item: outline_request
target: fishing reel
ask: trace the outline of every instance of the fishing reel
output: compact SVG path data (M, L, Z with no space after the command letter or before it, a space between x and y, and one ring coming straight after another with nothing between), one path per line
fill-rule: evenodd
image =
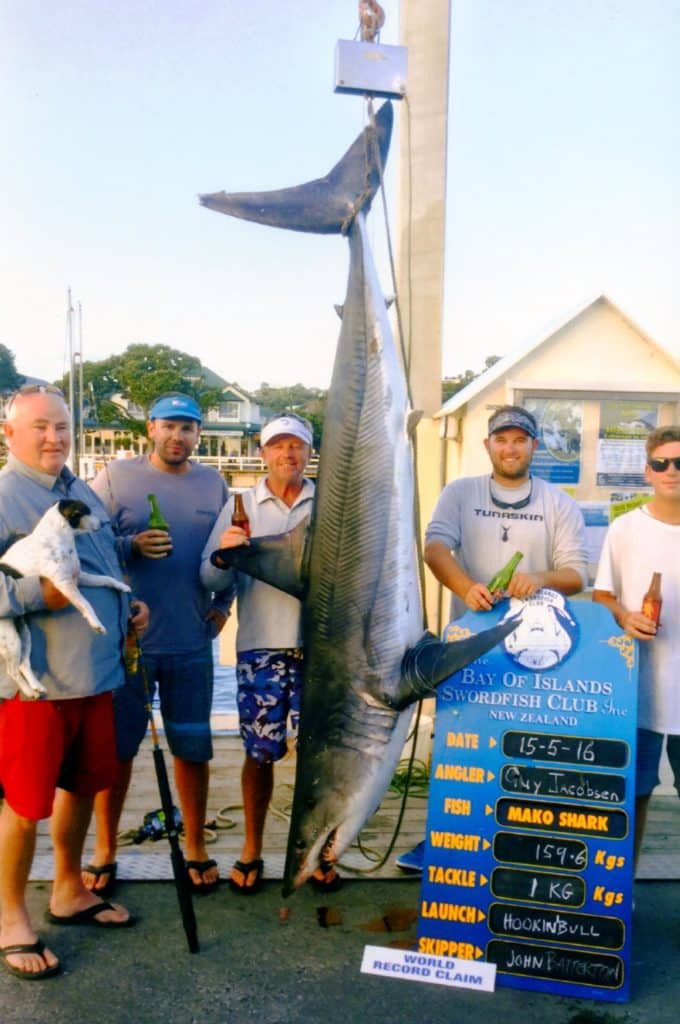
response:
M166 821L166 817L163 809L159 809L145 814L142 826L137 831L133 837L133 844L140 844L148 839L155 842L167 836ZM182 828L182 817L178 808L173 805L174 828L179 832Z

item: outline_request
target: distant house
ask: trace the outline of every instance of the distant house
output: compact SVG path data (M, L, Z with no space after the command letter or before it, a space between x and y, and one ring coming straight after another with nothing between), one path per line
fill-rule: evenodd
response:
M228 383L211 371L203 367L201 378L202 386L212 389L222 389L219 403L205 411L198 454L210 458L254 458L258 455L259 435L263 417L259 405L237 386ZM145 436L133 434L125 427L124 419L144 421L145 412L133 402L119 394L113 394L110 400L122 410L121 422L105 425L99 423L86 403L84 411L84 455L89 458L97 455L119 453L136 454L146 451L147 443Z
M237 455L247 457L256 456L259 443L260 429L264 418L258 405L246 393L235 386L225 384L218 405L207 410L203 422L201 442L209 449L205 454Z

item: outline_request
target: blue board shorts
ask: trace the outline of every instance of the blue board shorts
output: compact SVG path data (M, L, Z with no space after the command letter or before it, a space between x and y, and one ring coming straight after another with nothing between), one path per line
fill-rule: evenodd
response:
M660 783L659 770L658 772L663 746L664 734L640 728L637 732L636 785L636 796L642 797L650 795L655 787ZM680 735L666 735L666 751L673 774L675 787L680 795Z
M158 688L162 716L168 745L173 755L188 762L205 763L213 757L210 721L213 691L213 669L212 642L197 651L175 654L141 654L139 672L127 675L125 685L114 692L114 711L118 760L128 761L134 758L144 737L148 724L143 673L145 671L152 700Z
M281 759L287 752L287 735L296 736L298 731L302 678L303 652L299 647L281 650L261 649L239 652L236 670L238 686L237 699L241 735L247 755L260 763L270 763ZM290 716L290 731L286 728Z

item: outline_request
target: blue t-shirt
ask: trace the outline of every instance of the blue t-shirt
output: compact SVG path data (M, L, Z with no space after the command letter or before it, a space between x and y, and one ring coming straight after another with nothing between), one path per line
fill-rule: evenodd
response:
M114 529L120 538L119 545L125 573L134 595L147 603L150 609L150 626L141 639L142 650L154 654L184 653L201 649L216 636L214 625L205 618L212 606L223 607L200 583L199 572L202 551L213 526L228 497L228 489L222 476L216 470L190 461L185 473L170 473L155 468L146 455L129 459L112 460L98 475L92 485L110 511ZM147 529L150 510L148 493L156 494L160 508L169 525L173 548L171 555L162 559L150 559L133 553L131 540L134 535Z

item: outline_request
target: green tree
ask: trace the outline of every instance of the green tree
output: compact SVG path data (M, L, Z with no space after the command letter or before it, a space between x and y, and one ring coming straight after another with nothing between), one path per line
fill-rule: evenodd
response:
M102 424L117 424L137 435L145 434L145 421L128 416L126 405L116 399L122 399L132 402L142 410L145 419L150 405L159 394L170 391L181 391L195 398L203 410L215 405L219 400L222 389L205 385L202 365L197 358L165 345L132 344L122 353L97 362L84 362L82 369L84 400ZM62 382L63 387L68 388L69 378L67 373Z
M0 391L13 391L20 387L25 380L25 377L17 372L15 364L15 359L14 355L5 345L0 343Z
M300 383L285 387L274 388L264 381L252 396L258 404L265 415L278 413L288 410L294 411L308 419L312 425L314 447L318 450L321 445L326 404L327 393L326 389L307 387Z
M497 362L499 361L500 357L493 355L486 358L485 362L484 369L478 373L468 369L462 373L452 377L444 378L442 382L442 400L444 403L455 394L489 369Z

